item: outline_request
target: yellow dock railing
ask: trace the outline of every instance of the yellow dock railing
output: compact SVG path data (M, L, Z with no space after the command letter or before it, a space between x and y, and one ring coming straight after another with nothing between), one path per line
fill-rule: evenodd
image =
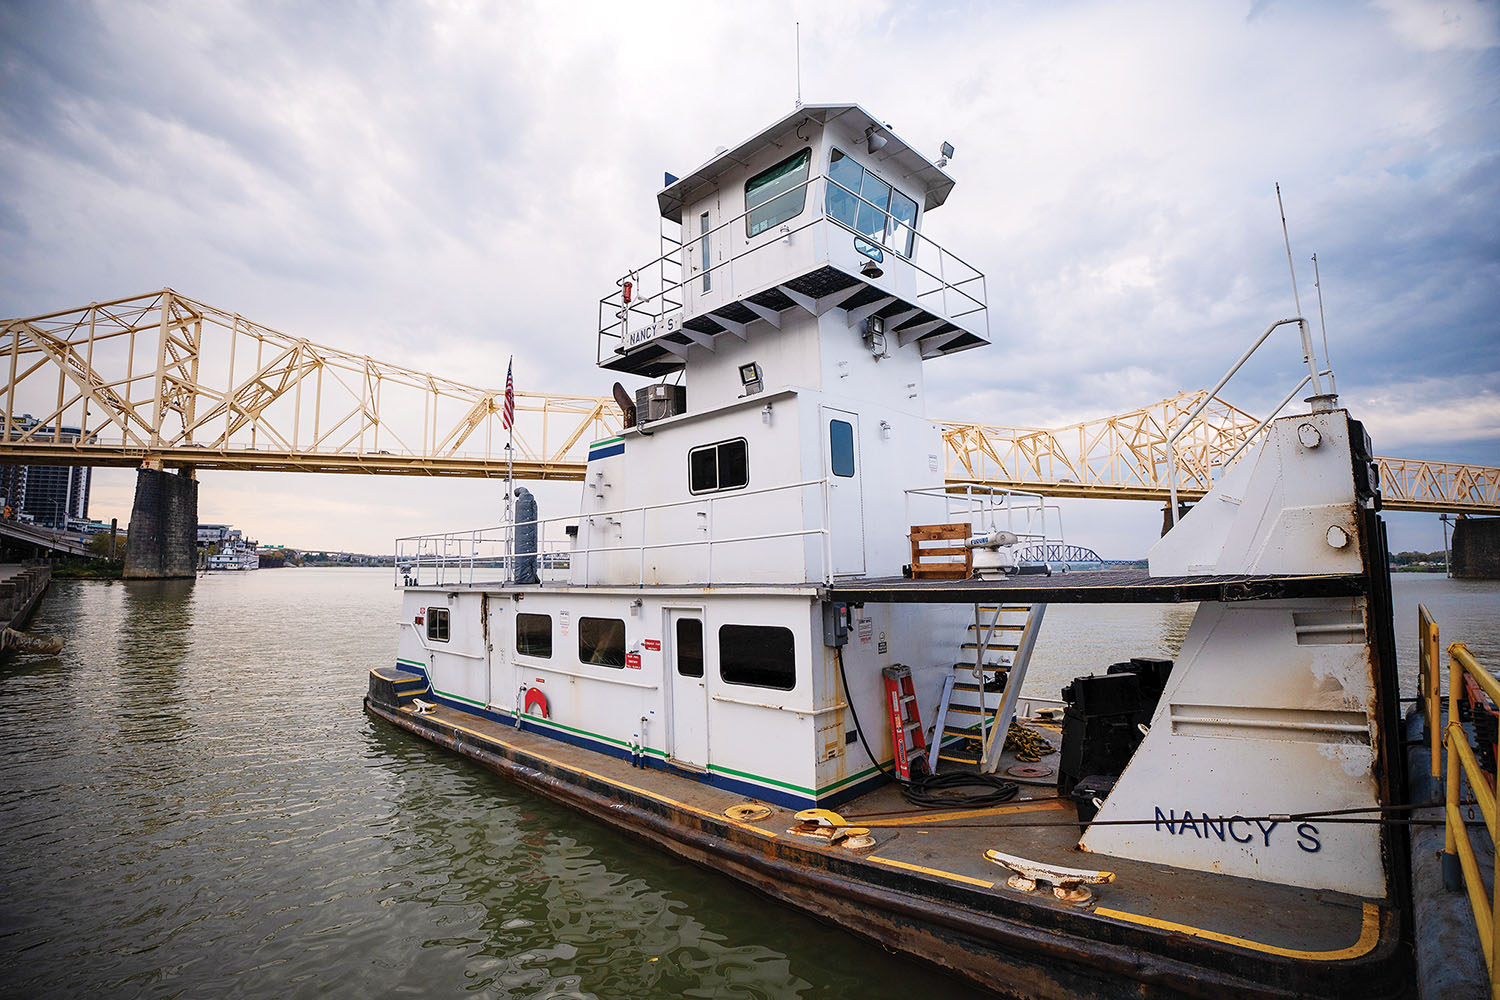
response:
M1439 639L1438 625L1425 605L1418 604L1419 689L1421 706L1430 740L1430 775L1435 779L1441 776L1442 754L1441 703Z
M1492 879L1493 888L1487 890L1460 806L1461 778L1467 780L1490 836L1492 854L1497 840L1496 792L1489 777L1479 765L1462 724L1459 707L1465 676L1471 677L1492 701L1500 706L1500 682L1479 664L1463 643L1455 642L1449 646L1449 695L1447 724L1443 739L1446 751L1445 855L1451 858L1456 853L1462 873L1462 881L1469 898L1489 974L1491 1000L1500 1000L1500 962L1500 941L1497 937L1496 911L1500 909L1500 879ZM1424 685L1436 680L1436 664L1426 664L1431 674L1423 674ZM1431 619L1424 609L1419 610L1419 621L1426 623ZM1427 711L1427 698L1433 687L1424 686L1422 696ZM1424 623L1422 637L1425 643L1429 634Z

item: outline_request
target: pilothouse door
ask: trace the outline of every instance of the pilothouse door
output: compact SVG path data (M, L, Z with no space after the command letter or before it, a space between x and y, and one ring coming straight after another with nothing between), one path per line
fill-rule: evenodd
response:
M667 753L674 762L705 770L708 765L708 700L706 688L704 630L701 611L667 610L666 615L665 672L672 700L671 731Z
M862 575L865 571L865 545L863 520L862 475L859 447L859 426L856 414L823 406L825 470L830 486L829 504L833 571L834 575Z

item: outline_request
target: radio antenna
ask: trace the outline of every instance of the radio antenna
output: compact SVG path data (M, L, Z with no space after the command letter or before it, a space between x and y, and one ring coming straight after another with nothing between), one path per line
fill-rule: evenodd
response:
M1311 257L1315 270L1315 286L1317 293L1324 351L1324 364L1329 369L1330 385L1330 391L1336 393L1336 384L1329 355L1323 304L1321 292L1321 284L1317 257L1315 252Z
M796 82L796 96L795 107L800 108L803 104L801 96L800 67L800 21L795 22L796 39L795 44Z
M1275 186L1283 231L1284 239L1288 260L1295 306L1297 315L1301 316L1300 298L1298 292L1289 243L1287 225L1279 182L1276 182Z

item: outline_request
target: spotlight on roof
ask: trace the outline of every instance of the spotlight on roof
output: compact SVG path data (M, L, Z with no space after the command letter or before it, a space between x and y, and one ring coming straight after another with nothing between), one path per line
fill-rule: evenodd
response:
M955 152L954 148L951 143L944 141L941 146L940 157L938 161L937 166L941 168L946 166L949 160L954 156Z
M865 136L867 144L868 152L872 154L885 147L889 141L887 137L883 135L877 134L876 126L872 125L865 130Z

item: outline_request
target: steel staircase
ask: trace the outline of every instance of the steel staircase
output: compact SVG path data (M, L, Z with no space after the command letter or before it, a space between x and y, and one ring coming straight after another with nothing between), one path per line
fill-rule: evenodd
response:
M973 662L955 662L952 673L945 678L928 753L929 770L936 771L940 760L974 767L984 774L996 770L1045 610L1046 604L1028 604L974 605L974 621L966 626L967 638L959 648L974 655ZM968 741L978 741L978 751L968 749L974 745Z

